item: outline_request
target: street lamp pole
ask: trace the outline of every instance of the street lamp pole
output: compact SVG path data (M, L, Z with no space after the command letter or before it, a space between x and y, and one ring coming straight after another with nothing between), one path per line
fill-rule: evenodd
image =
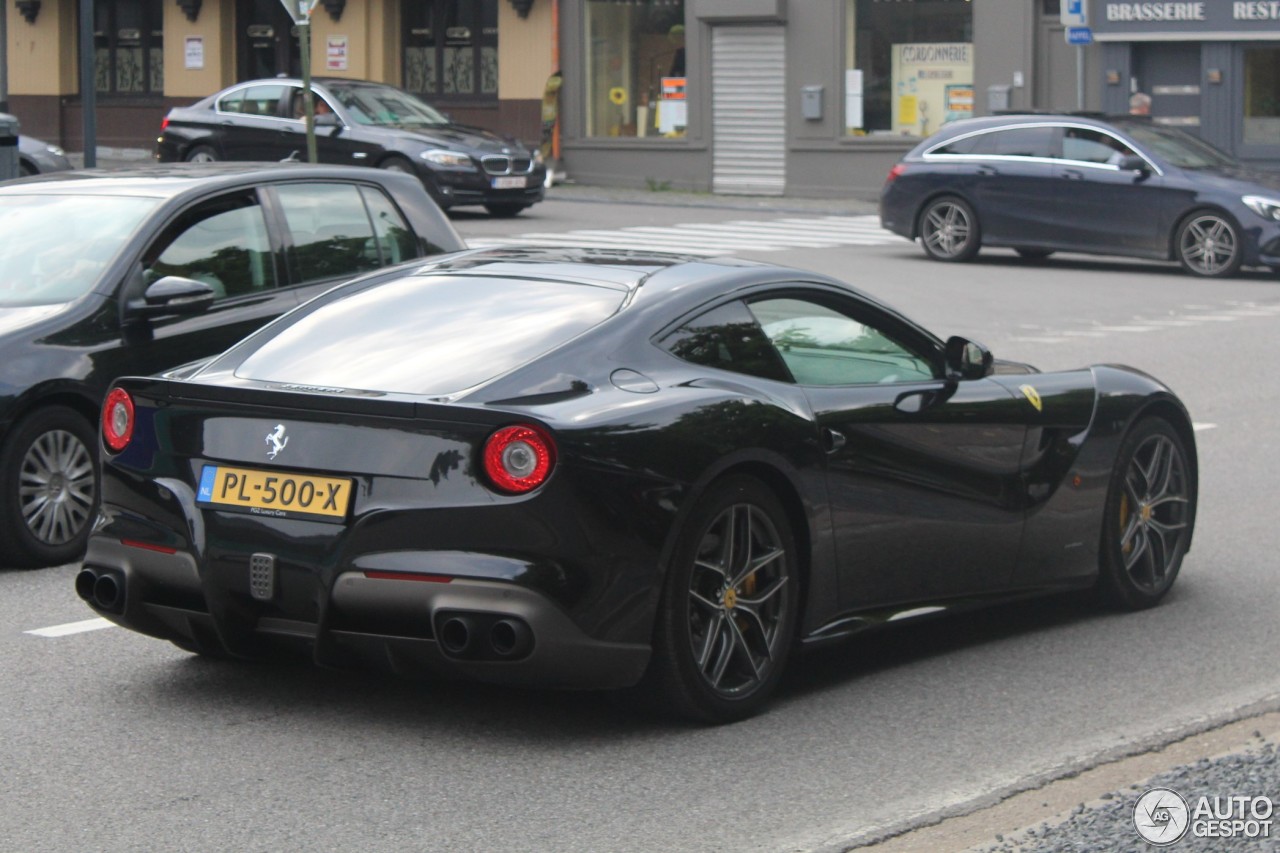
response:
M311 84L311 15L319 0L281 0L282 4L298 28L301 57L307 152L308 162L318 163L314 116L314 102Z

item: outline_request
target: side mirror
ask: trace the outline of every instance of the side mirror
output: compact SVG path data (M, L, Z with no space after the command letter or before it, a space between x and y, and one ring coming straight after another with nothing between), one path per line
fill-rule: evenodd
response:
M983 344L958 336L953 336L947 340L945 347L945 360L948 379L957 381L982 378L993 374L993 355Z
M151 318L160 316L197 314L207 310L213 303L216 295L213 288L202 282L177 276L166 276L147 286L142 299L130 301L128 311L135 316Z
M331 112L328 112L314 115L314 127L341 127L342 123L338 116Z
M1129 171L1147 175L1150 171L1146 160L1139 156L1130 154L1123 157L1119 162L1118 166L1121 171Z

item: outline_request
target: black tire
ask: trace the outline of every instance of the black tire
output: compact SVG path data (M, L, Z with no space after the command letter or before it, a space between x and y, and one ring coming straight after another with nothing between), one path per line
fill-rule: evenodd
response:
M405 157L394 155L386 158L379 163L378 167L385 170L418 176L411 162Z
M1196 482L1189 455L1181 437L1169 422L1159 417L1148 417L1137 423L1123 440L1112 475L1107 498L1100 547L1100 574L1097 588L1104 602L1121 610L1141 610L1155 605L1166 595L1176 578L1191 537L1196 511Z
M1174 241L1175 255L1184 269L1194 275L1209 278L1222 278L1234 276L1241 267L1243 252L1239 229L1228 216L1214 211L1204 210L1193 213L1184 219L1177 229Z
M1020 257L1029 262L1038 262L1043 261L1055 253L1053 250L1034 248L1019 248L1015 250Z
M793 642L800 595L797 552L788 518L778 498L757 479L733 475L713 485L695 507L680 532L667 572L654 632L653 657L639 690L663 711L694 720L721 723L742 719L759 712L777 687Z
M198 145L190 150L185 157L186 162L202 163L217 162L222 159L213 147L206 145Z
M485 208L491 216L499 218L510 218L518 215L530 205L510 203L512 204L486 204Z
M20 177L24 177L33 176L39 173L37 168L26 162L20 162L19 169Z
M922 248L931 259L947 262L961 262L970 260L977 254L981 244L981 229L974 210L962 199L952 196L944 196L930 201L922 211L917 224Z
M12 427L0 452L0 561L3 565L25 567L62 565L82 558L97 509L99 489L96 463L96 434L87 421L76 412L64 406L46 406L27 415Z

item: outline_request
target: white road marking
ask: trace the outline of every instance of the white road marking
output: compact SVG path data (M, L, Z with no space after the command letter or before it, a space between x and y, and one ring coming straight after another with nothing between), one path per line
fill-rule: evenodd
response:
M114 623L102 618L95 618L87 620L26 631L24 633L47 638L53 638L106 628L115 627Z
M1198 432L1217 428L1217 424L1209 423L1199 423L1193 422L1193 431Z
M634 226L615 229L585 229L563 232L533 232L502 237L479 237L467 240L471 247L526 245L635 249L645 251L666 251L702 255L731 255L741 251L778 251L790 248L821 248L847 246L870 246L904 242L902 238L880 227L878 217L873 215L747 220L711 223L688 223L669 226Z

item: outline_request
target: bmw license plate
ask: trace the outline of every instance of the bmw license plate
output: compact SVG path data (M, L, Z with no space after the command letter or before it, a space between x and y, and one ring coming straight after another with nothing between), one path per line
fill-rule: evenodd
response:
M346 518L352 490L352 481L348 478L334 478L279 471L264 471L223 466L203 466L197 500L199 505L271 517L301 518L340 523Z
M492 179L492 185L494 189L521 189L527 187L527 177L521 176L509 176L507 177L496 177Z

